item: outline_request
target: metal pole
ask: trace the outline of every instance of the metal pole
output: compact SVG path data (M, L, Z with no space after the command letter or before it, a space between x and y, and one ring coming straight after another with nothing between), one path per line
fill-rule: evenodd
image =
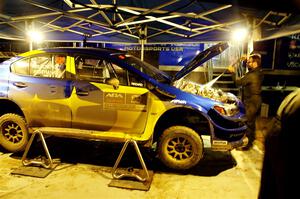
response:
M147 26L145 26L141 28L140 31L140 35L139 39L141 44L141 60L144 61L144 46L147 41Z
M140 40L141 42L141 60L144 61L144 41L146 40L142 39Z
M29 42L29 49L30 51L33 50L33 41L31 39Z
M275 59L276 53L277 43L277 39L275 39L274 42L273 52L272 59L272 70L276 69L275 68Z

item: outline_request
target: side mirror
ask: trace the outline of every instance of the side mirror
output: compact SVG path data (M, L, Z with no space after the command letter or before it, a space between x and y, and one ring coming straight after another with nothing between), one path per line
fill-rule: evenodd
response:
M106 79L106 83L110 85L112 85L115 90L119 88L119 80L116 78L111 78L107 80Z
M146 88L150 90L153 90L155 87L152 83L148 82L146 82Z

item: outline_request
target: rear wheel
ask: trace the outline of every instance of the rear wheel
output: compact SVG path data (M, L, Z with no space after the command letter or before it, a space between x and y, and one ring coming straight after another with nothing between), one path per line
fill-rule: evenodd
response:
M166 129L165 129L159 140L158 153L161 161L167 166L174 169L178 169L183 170L188 169L196 165L200 161L203 156L203 142L200 136L192 129L188 127L182 126L172 126Z
M7 113L9 114L5 114L0 117L0 144L7 150L11 152L15 152L24 150L28 141L28 130L26 126L26 123L23 117L20 116L15 114Z

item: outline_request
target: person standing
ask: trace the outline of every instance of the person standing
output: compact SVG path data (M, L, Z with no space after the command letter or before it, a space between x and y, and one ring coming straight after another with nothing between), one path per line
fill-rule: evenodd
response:
M286 96L279 107L276 115L267 126L265 142L264 146L265 150L262 170L261 177L261 181L258 199L277 199L296 198L299 193L299 188L298 184L299 176L299 166L296 162L299 155L299 142L300 136L299 132L300 112L300 89L298 88L287 96Z
M261 68L261 56L258 54L251 54L247 60L246 64L248 71L244 76L240 77L236 77L236 69L234 66L230 66L226 69L233 74L233 80L237 86L242 86L242 100L245 106L247 122L247 126L248 126L246 134L249 140L247 146L244 147L243 150L247 150L251 148L255 139L255 122L261 106L262 101L261 96L261 88L262 84L263 76Z

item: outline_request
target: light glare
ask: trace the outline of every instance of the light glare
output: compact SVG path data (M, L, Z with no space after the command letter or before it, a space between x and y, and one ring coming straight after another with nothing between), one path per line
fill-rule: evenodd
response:
M235 41L241 41L245 40L248 34L248 30L245 28L241 28L234 30L232 33L232 40Z
M31 41L38 43L42 42L43 40L43 36L40 32L36 31L30 31L29 30L28 35Z

